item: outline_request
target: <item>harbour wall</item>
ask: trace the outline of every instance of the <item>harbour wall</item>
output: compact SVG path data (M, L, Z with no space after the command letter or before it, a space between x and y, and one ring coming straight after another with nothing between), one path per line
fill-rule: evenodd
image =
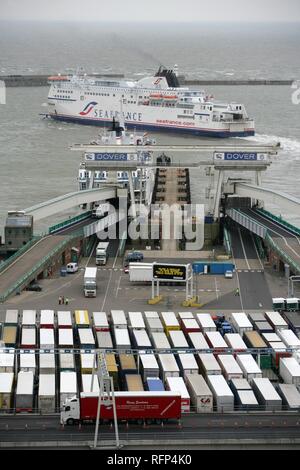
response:
M264 85L271 86L269 85L291 86L294 80L290 79L289 80L267 79L222 79L218 80L210 79L201 79L190 80L183 77L179 77L180 83L183 86L187 85L188 86L198 85L202 86L225 85L254 85ZM0 75L0 80L4 81L7 87L25 87L48 86L48 75L9 75L5 76ZM102 75L92 75L96 78L113 78L117 79L124 78L124 74L104 74Z

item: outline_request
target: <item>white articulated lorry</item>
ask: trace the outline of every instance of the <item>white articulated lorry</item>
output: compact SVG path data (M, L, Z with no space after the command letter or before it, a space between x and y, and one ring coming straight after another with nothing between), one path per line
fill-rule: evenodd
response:
M97 283L96 279L97 275L97 268L93 267L87 267L86 269L85 267L84 280L84 293L85 297L96 297Z
M96 265L106 265L108 257L108 252L109 242L99 242L96 248Z

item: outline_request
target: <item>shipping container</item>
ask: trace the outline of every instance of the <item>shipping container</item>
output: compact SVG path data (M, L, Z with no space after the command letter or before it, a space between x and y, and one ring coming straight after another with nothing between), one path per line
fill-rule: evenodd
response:
M73 371L75 370L75 366L74 355L72 352L66 352L62 350L62 351L59 352L59 357L60 371Z
M58 311L57 314L57 322L58 328L62 329L63 328L72 328L73 325L72 320L71 312L69 311Z
M237 362L242 370L243 372L244 378L248 380L251 384L252 379L257 378L261 378L262 376L262 372L257 363L251 354L238 354L236 357Z
M235 393L235 391L240 390L246 390L251 391L252 389L249 383L246 379L242 378L235 378L231 380L229 384L232 391Z
M21 325L24 326L36 326L36 310L23 310L21 321Z
M75 310L75 326L79 328L89 328L90 326L90 322L88 312L88 310Z
M13 393L14 373L12 372L1 372L0 375L0 410L8 410L12 408L13 408Z
M141 369L141 373L143 378L143 381L146 382L147 378L153 377L158 378L159 378L159 372L160 372L158 363L156 358L154 354L140 354L139 357Z
M265 317L263 313L259 312L254 312L256 313L248 313L248 317L252 324L254 324L256 322L265 321Z
M187 353L179 353L176 357L178 362L179 368L183 377L184 377L188 374L198 374L199 372L199 367L195 358L193 354Z
M283 315L285 319L288 323L290 327L297 336L299 337L300 329L300 317L299 313L295 312L285 312Z
M133 349L151 349L152 345L149 337L145 329L132 329L131 331L132 335Z
M74 348L74 343L73 330L68 328L59 328L58 331L58 347L61 348Z
M284 382L288 384L292 384L298 386L300 386L300 366L296 360L295 358L291 357L287 358L280 358L279 363L279 373Z
M54 352L50 352L40 351L39 358L39 368L40 374L54 374L56 370L55 361L55 356Z
M213 395L202 375L196 374L187 374L185 377L185 381L190 397L191 403L193 407L197 413L204 413L213 411Z
M188 349L189 347L183 332L179 330L173 330L169 331L169 338L172 349L173 348L177 350L180 349Z
M30 371L34 373L32 374L35 374L36 368L36 362L35 351L31 350L20 350L19 355L19 366L20 370L25 371Z
M5 326L17 326L18 324L18 310L14 309L8 309L7 311L6 309L5 323L4 321Z
M115 345L117 349L131 349L131 343L127 327L125 328L117 327L115 328L114 329L114 333Z
M54 349L55 345L54 334L54 330L50 328L40 328L39 333L40 331L40 348L43 349Z
M20 371L17 376L17 384L15 396L15 404L16 412L25 411L33 411L33 404L34 380L34 376L33 372L28 372Z
M40 374L39 378L38 401L38 408L44 413L51 413L55 412L55 396L56 392L55 381L55 374Z
M142 314L142 312L128 312L129 321L129 325L131 328L138 329L145 329L145 325L144 320Z
M200 327L198 323L195 319L182 319L181 321L181 325L182 329L187 336L188 333L195 332L199 332L201 331Z
M217 331L210 331L205 333L205 336L210 347L216 351L216 352L225 351L229 348L227 344L220 333Z
M92 317L93 319L93 323L95 331L109 331L109 325L106 312L93 312Z
M272 354L273 366L278 369L279 367L279 361L281 357L291 357L292 354L289 352L287 352L287 348L283 342L277 342L271 342L269 343L269 347L273 350Z
M159 316L158 312L154 311L145 311L144 314L145 318L159 318Z
M111 317L114 328L122 328L127 329L127 322L125 314L123 310L111 310Z
M92 387L92 374L90 373L85 373L81 375L82 383L82 392L87 393L92 392L99 393L99 383L98 378L96 374L94 375L93 386L93 390Z
M161 316L163 325L166 332L167 333L170 331L176 330L180 330L180 326L178 321L174 312L161 312Z
M40 327L43 328L54 328L54 310L41 310L40 315Z
M92 373L94 364L95 356L95 354L90 352L88 352L85 350L81 350L80 353L80 358L81 374L87 374ZM95 363L95 368L97 368L97 360Z
M4 342L5 347L16 347L17 343L17 326L4 326L3 330L2 339L3 344Z
M179 368L173 354L158 354L158 359L160 366L160 370L161 374L160 377L162 378L163 382L165 382L166 378L172 376L179 376L180 374Z
M237 390L235 395L236 405L237 408L242 411L254 411L259 409L259 404L257 400L253 391L251 390Z
M278 392L282 400L284 407L290 410L299 410L300 408L300 394L298 390L295 385L291 384L278 384Z
M252 384L253 390L260 405L267 411L274 411L282 409L282 401L280 397L276 391L274 387L268 378L253 378Z
M152 332L152 335L151 335L154 348L158 350L163 349L171 349L171 347L167 337L165 333L157 332Z
M214 403L216 408L218 412L230 411L234 411L234 396L227 383L225 379L222 375L208 375L207 378L208 385L212 392L214 399Z
M271 311L272 312L267 311L269 312L265 312L265 314L266 318L273 327L276 333L277 329L286 329L288 328L288 324L287 323L279 312Z
M197 274L201 273L208 274L225 274L226 271L231 270L229 271L234 271L235 269L235 265L231 263L227 262L216 262L196 261L198 262L193 262L192 265L193 272Z
M197 315L196 313L196 318L204 334L205 333L211 331L216 331L216 325L213 320L210 314L208 313L198 313Z
M285 307L286 311L299 311L300 307L299 308L300 300L299 298L286 298L285 303Z
M242 351L247 349L247 346L239 333L227 333L224 335L224 339L228 346L232 349L238 352L238 351Z
M234 379L242 379L243 377L243 372L238 364L235 359L233 355L227 354L223 354L225 355L219 355L218 354L217 359L221 367L223 374L227 381Z
M281 340L279 336L275 333L263 333L262 336L263 339L267 344L272 343L281 342Z
M67 398L71 398L77 395L77 383L76 372L70 371L62 371L64 372L60 372L60 398L59 402L61 407Z
M245 332L253 330L253 326L247 316L244 312L239 312L237 313L232 313L231 316L231 322L236 332L242 335Z
M209 350L210 348L203 334L204 333L193 332L188 334L188 338L191 345L194 349L203 350Z
M0 372L14 372L15 358L15 350L13 349L1 349L0 352Z
M178 312L178 317L179 315L180 320L187 319L194 319L194 314L191 312Z
M264 333L272 333L274 330L273 326L268 322L267 321L263 321L261 322L255 322L254 325L254 329L261 334Z
M37 346L36 331L35 327L22 327L21 336L21 340L20 344L21 348L34 348Z
M148 331L151 332L164 332L164 328L160 319L158 318L153 318L149 317L151 318L146 318L145 321L147 328Z
M181 412L184 413L189 413L190 411L190 396L186 386L182 377L167 377L166 380L166 389L175 393L180 393L181 397Z
M148 391L152 392L156 392L165 391L165 388L163 384L162 380L157 377L150 377L146 379L146 383Z
M300 340L292 330L278 330L277 333L278 335L287 347L291 349L300 349Z
M118 367L116 361L115 355L109 353L105 355L106 364L109 375L113 378L114 389L117 390L119 389L118 372Z
M285 310L285 298L273 298L272 301L273 309L278 311L282 311Z
M109 331L97 331L96 333L98 348L103 349L113 349L113 344L111 334Z
M129 373L137 374L137 367L135 359L133 354L120 354L119 357L120 371L125 377L125 374L131 374Z
M95 347L95 340L92 329L90 328L79 328L78 331L78 333L80 348L89 349L94 349Z
M217 375L221 374L221 368L217 361L215 357L212 353L200 353L198 356L200 369L202 373L204 376L213 375Z
M249 332L245 332L243 338L245 342L249 349L250 348L259 349L263 349L267 348L267 344L264 341L260 334L256 331L247 331Z
M142 380L140 375L138 374L126 374L125 377L126 389L131 392L139 392L144 391L144 388Z

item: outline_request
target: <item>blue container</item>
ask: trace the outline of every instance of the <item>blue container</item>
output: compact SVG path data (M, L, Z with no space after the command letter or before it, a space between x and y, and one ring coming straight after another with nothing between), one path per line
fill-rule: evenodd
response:
M147 384L147 389L150 391L154 392L165 391L165 389L163 383L159 378L154 378L147 378L146 382Z
M205 272L205 266L207 266L207 273L210 274L224 274L228 270L234 271L235 267L236 266L232 263L214 262L208 262L198 261L200 262L195 262L192 264L193 272L197 274Z
M66 277L67 273L67 272L66 268L61 268L60 270L60 274L62 277Z

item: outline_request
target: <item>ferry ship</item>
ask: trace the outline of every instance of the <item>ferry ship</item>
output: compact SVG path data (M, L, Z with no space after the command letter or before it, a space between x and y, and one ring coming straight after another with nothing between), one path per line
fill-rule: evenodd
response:
M56 120L92 125L106 125L112 122L113 118L118 119L122 112L127 128L135 128L143 130L176 132L199 136L216 137L224 138L253 136L255 133L254 120L249 118L244 105L239 103L224 103L217 101L203 90L196 90L180 86L177 75L173 70L168 70L161 67L154 76L142 78L136 81L122 80L112 80L89 77L82 74L77 74L69 76L55 76L49 77L50 88L48 96L49 116Z

